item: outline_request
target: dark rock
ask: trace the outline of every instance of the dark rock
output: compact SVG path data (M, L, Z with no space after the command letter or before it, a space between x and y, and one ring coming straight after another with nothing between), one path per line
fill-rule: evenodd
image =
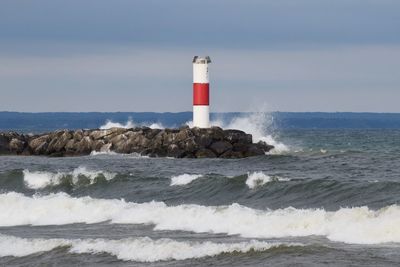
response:
M232 150L236 152L246 152L252 144L251 143L249 144L239 143L235 143L233 144L233 148Z
M251 144L248 149L248 150L244 152L245 157L259 156L264 155L265 155L266 151L265 151L260 147L256 144Z
M180 128L180 131L176 134L175 139L176 142L179 142L184 141L189 138L193 137L193 134L191 130L189 129L191 128Z
M48 147L48 143L46 142L41 143L39 146L38 145L34 151L34 154L39 155L48 155L47 149Z
M179 143L181 148L182 149L187 152L190 153L192 153L198 150L199 148L199 146L195 141L194 137L192 137L187 139L183 142L181 142Z
M0 133L0 154L37 155L60 156L72 156L87 155L94 151L104 151L102 152L114 151L118 153L139 153L153 157L162 157L166 156L178 158L211 158L215 157L228 158L238 158L262 155L274 148L264 142L252 143L252 136L241 131L237 130L223 130L218 127L214 127L206 129L192 128L186 126L178 129L152 129L145 127L128 129L118 128L113 128L105 130L78 130L74 131L62 130L39 135L24 135L13 132L4 133Z
M25 144L26 142L22 140L16 138L12 138L9 144L9 148L10 152L16 153L19 154L23 152L25 147Z
M154 157L163 157L167 156L167 151L161 148L150 148L152 149L147 149L143 150L140 154L145 156Z
M232 149L232 144L226 141L218 141L214 143L210 146L210 149L216 153L218 155L220 155L227 151Z
M204 149L206 148L202 149L201 149L196 152L195 156L198 158L215 158L217 157L215 153L209 149Z
M213 141L213 140L209 135L205 134L201 134L201 135L195 137L195 142L199 144L199 146L207 148L210 146Z
M264 151L265 153L268 152L274 148L274 146L270 145L269 146L266 142L262 141L258 141L260 142L256 143L256 146Z
M152 129L146 133L145 136L148 139L152 139L163 130L160 129Z
M9 145L10 139L5 133L1 133L0 136L0 154L8 154L10 153L9 149Z
M179 148L178 145L174 144L172 144L168 146L167 151L167 155L168 157L181 158L185 155L185 151Z
M252 142L252 135L251 135L239 130L234 130L230 129L228 130L224 130L224 139L232 144L237 143L247 144L251 144Z
M206 135L214 141L220 141L224 140L224 131L219 127L214 127L210 128L205 128L207 129L199 128L193 128L192 131L196 137L197 136Z
M238 158L243 158L243 153L241 152L229 150L225 152L221 155L220 154L220 158L231 158L229 159Z

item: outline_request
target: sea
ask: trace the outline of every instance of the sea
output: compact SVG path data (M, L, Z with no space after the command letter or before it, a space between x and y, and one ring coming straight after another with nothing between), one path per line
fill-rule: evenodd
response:
M254 141L264 141L275 146L274 150L263 156L240 159L194 159L148 158L137 154L93 153L89 156L56 158L37 156L0 156L0 266L400 266L400 114L352 113L280 113L255 112L251 113L212 113L212 124L225 128L240 129L252 134ZM191 125L191 113L30 113L0 112L0 131L13 131L35 134L59 129L98 128L146 126L153 128L178 127L183 124Z

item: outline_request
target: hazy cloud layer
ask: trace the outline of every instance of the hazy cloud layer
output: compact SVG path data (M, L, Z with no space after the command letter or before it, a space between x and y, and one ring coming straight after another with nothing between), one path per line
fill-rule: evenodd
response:
M400 108L395 100L400 98L400 33L400 2L387 0L376 1L366 0L330 1L326 0L274 1L115 1L61 1L57 0L21 1L4 0L0 9L0 110L35 111L185 111L191 109L192 78L191 57L197 54L211 55L212 106L214 111L235 111L252 110L266 103L271 110L294 111L375 111L400 112Z

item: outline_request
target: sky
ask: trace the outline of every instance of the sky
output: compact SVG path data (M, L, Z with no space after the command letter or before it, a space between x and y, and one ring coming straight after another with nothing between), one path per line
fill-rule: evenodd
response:
M211 110L217 112L267 110L271 111L378 112L400 112L400 0L253 0L242 1L234 0L142 0L2 0L0 4L0 111L52 112L101 111L140 111L171 112L190 111L192 107L192 59L194 55L209 55L213 61L210 66Z

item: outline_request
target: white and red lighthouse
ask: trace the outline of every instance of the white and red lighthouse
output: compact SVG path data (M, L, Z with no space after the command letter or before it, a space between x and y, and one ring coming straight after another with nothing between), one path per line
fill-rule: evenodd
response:
M201 128L210 128L209 115L209 104L210 100L209 87L209 77L208 64L212 62L209 56L201 57L195 56L193 59L193 126Z

